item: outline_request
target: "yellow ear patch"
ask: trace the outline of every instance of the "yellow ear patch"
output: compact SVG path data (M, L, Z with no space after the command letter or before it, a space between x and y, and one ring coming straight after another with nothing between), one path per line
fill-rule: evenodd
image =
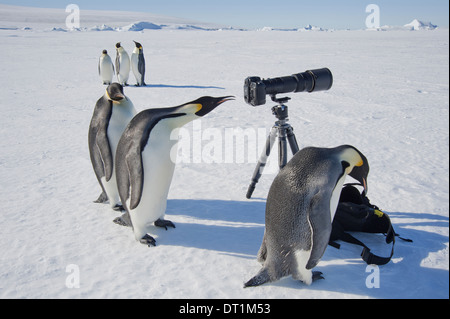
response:
M108 100L112 100L107 90L106 91L106 96Z
M346 148L340 155L341 159L346 161L350 164L354 166L360 167L361 166L365 163L364 162L362 158L356 150L352 148Z
M195 104L196 108L197 108L194 113L196 113L202 109L202 104Z
M364 163L362 159L360 159L360 160L355 166L359 167L363 165Z

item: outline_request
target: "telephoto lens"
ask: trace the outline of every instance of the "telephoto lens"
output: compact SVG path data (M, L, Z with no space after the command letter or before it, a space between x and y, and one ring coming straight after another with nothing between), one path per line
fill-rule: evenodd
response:
M329 90L331 88L333 81L333 77L331 71L327 68L320 69L310 70L290 76L288 76L270 79L262 80L266 88L266 94L271 95L276 94L293 92L296 93L306 91L310 93L317 91Z
M309 70L305 72L292 75L297 78L299 84L295 92L301 92L306 91L311 93L312 92L328 90L330 89L333 83L333 77L331 71L327 68L323 68L321 69ZM303 82L299 79L303 77L305 85L304 88L300 85Z
M244 89L244 98L247 103L254 106L266 104L266 95L274 95L282 93L312 92L328 90L330 89L333 83L333 77L331 71L327 68L323 68L321 69L309 70L304 72L282 77L261 80L259 77L249 77L245 80Z

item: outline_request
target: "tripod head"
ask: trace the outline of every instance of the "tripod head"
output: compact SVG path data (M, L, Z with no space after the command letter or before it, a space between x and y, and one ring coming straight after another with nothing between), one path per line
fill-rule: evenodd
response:
M277 98L276 95L271 95L271 100L279 104L273 107L272 106L272 111L273 115L275 115L278 120L283 121L287 121L288 117L288 107L283 103L287 103L291 98L289 97Z
M271 100L275 102L280 104L280 105L287 102L292 98L288 97L277 98L275 94L274 94L272 95L271 96Z

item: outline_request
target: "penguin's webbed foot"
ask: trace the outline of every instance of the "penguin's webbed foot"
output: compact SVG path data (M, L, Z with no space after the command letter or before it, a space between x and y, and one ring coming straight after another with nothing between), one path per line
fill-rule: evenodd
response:
M113 210L118 211L125 211L124 207L122 206L124 205L116 204L113 208Z
M93 202L95 203L104 203L108 201L108 198L105 192L102 192L98 198L98 199Z
M113 222L121 226L132 227L132 224L131 219L127 211L123 215L114 219Z
M326 279L322 276L323 274L323 273L319 271L313 271L312 274L312 280L313 282L321 279Z
M171 227L176 228L172 221L161 219L159 219L154 222L154 224L155 226L165 228L167 231L168 227Z
M147 245L148 247L152 246L156 246L156 240L152 237L150 235L146 234L145 236L140 239L140 243L143 244Z
M114 219L113 222L118 225L127 227L131 227L131 225L126 222L122 217L118 217Z

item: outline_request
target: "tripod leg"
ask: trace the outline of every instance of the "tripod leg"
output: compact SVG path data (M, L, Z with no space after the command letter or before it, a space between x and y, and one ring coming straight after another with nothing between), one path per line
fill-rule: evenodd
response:
M287 163L287 150L286 127L282 126L280 127L279 128L279 137L278 135L279 141L279 168L282 169Z
M262 174L268 158L275 141L277 134L277 128L273 127L266 141L265 149L264 150L261 155L253 174L250 186L249 187L246 196L247 199L250 199L260 178Z
M287 138L291 148L292 154L294 154L294 155L299 151L299 147L292 127L290 126L286 129L287 133Z

